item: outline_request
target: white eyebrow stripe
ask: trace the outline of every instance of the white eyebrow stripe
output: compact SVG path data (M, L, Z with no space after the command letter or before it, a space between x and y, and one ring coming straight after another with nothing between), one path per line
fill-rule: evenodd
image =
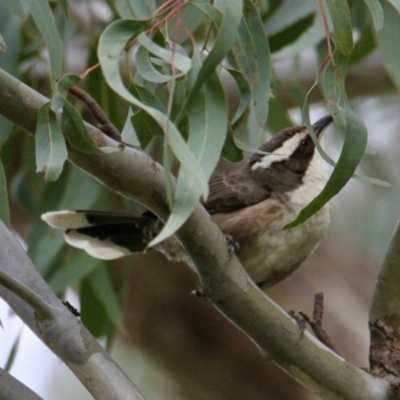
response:
M297 133L283 143L280 147L276 149L271 153L262 157L259 161L253 164L250 170L255 170L259 168L267 169L272 163L277 162L283 161L287 159L291 156L298 146L301 141L307 136L307 131L302 131Z

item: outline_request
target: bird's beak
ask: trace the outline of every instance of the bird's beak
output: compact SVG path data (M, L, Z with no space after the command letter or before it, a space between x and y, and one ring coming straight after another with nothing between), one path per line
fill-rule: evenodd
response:
M322 118L315 122L312 126L315 133L318 138L319 136L326 126L327 127L333 120L332 116L329 115Z

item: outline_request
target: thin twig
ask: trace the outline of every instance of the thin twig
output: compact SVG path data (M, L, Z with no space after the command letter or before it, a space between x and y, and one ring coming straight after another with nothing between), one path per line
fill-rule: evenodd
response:
M330 349L336 353L340 354L322 325L324 306L323 302L324 296L323 298L323 293L317 293L314 298L313 320L308 315L303 312L298 312L310 326L318 339Z
M93 97L89 95L86 91L76 86L70 88L69 92L82 101L89 109L100 125L99 127L106 135L115 140L121 142L121 136L117 128L114 126L105 113Z
M331 59L332 64L335 68L335 63L332 50L331 47L330 37L331 37L325 11L324 5L322 0L319 0L319 4L321 11L324 27L326 33L326 37L328 50L328 54L330 61Z

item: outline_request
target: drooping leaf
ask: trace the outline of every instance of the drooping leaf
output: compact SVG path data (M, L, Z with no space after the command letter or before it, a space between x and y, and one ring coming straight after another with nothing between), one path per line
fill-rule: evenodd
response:
M106 333L110 327L110 323L106 313L105 308L94 291L93 286L87 277L81 282L79 294L80 296L80 318L85 327L96 337L100 337L106 334Z
M189 147L209 179L218 161L225 141L227 130L227 106L226 101L222 87L216 74L213 74L199 92L188 111L190 132L188 143ZM153 246L176 232L189 216L196 205L201 194L201 189L197 184L189 170L182 168L179 172L173 204L172 212L165 226L158 236L151 242L149 246Z
M2 3L4 3L7 8L14 14L20 17L24 18L29 12L29 5L27 4L27 0L3 0Z
M147 113L143 109L139 109L138 111L134 113L131 119L133 127L137 133L138 139L140 143L141 148L145 149L153 137L158 135L162 135L163 133L162 129L152 116Z
M218 28L218 33L213 46L209 53L202 63L196 74L192 74L190 78L191 88L179 114L176 119L178 124L185 114L187 109L195 98L197 93L213 71L217 68L228 53L235 39L241 21L243 4L241 0L227 0L215 2L214 6L222 7L218 10L222 16ZM196 2L192 4L209 13L210 7L204 8L204 2ZM213 14L217 15L218 11ZM215 22L216 17L213 18Z
M62 65L64 57L63 44L60 37L53 14L48 1L46 0L28 0L32 16L38 29L41 33L48 47L50 60L51 72L53 77L56 78L60 76L62 72Z
M240 71L233 69L228 69L228 71L235 80L239 90L239 104L235 114L231 121L230 121L233 129L237 123L239 123L244 114L246 109L249 104L251 97L251 90L249 84Z
M154 118L168 137L168 144L181 164L181 168L188 169L195 178L198 184L201 188L201 193L206 197L208 193L207 177L183 139L175 125L170 121L167 116L158 110L143 103L129 92L124 85L119 70L119 59L125 48L127 42L137 36L150 26L150 21L121 20L110 24L103 32L99 40L98 57L105 77L109 85L123 98L135 106L141 108Z
M318 2L313 0L302 0L301 2L295 1L286 1L282 2L281 6L277 8L271 16L266 23L265 29L268 35L274 35L284 30L298 22L300 20L317 11L318 11Z
M344 91L344 82L342 77L344 77L348 59L343 57L337 57L335 68L330 64L325 68L320 77L320 83L324 93L324 97L328 105L328 109L333 117L336 125L344 135L344 144L338 161L326 185L320 194L308 205L301 211L297 219L285 226L285 229L293 228L305 221L317 212L333 197L342 189L353 175L360 162L365 150L367 142L367 132L363 123L352 109ZM307 128L311 131L311 127L307 118L306 123ZM336 68L340 68L339 72Z
M129 108L127 117L123 128L121 132L121 138L124 144L125 143L135 147L139 147L140 143L137 135L131 120L132 116L133 118L133 113L132 108Z
M35 136L36 152L37 172L44 173L45 182L53 182L57 180L62 171L64 163L68 157L66 146L59 123L58 123L56 114L50 109L50 103L47 103L39 109Z
M397 44L400 39L400 3L399 6L399 12L396 12L392 5L385 1L381 3L383 9L385 22L382 30L377 34L378 44L380 50L383 56L383 62L386 69L398 88L400 88L400 50Z
M354 64L358 63L365 59L369 55L370 55L377 45L376 40L376 36L372 26L368 26L361 32L361 36L354 46L354 49L350 56L349 64Z
M372 17L374 26L376 32L378 32L382 29L384 20L383 11L381 4L379 0L364 0L367 6L368 7Z
M109 320L121 331L126 330L123 326L121 309L117 295L111 281L112 278L108 271L107 267L110 263L102 262L100 266L88 277L88 283L91 285L92 289L98 300L102 305Z
M337 46L339 50L343 55L348 56L351 52L353 48L353 34L350 11L349 6L347 0L326 0L326 4L327 4L332 21L334 29L335 37L337 42Z
M230 127L228 127L228 131L223 149L222 153L222 157L228 161L233 162L239 162L243 160L243 151L237 147L234 140L233 131Z
M9 204L8 198L8 194L6 178L4 168L2 163L0 159L0 219L8 226L10 226Z
M86 154L90 154L94 152L97 147L92 139L89 134L84 123L81 115L71 103L67 101L65 101L63 108L61 123L62 130L66 138L72 147Z
M183 73L187 73L191 67L191 59L187 56L177 51L172 51L158 45L147 37L145 34L139 34L138 39L139 43L150 52L166 62L169 66L173 63L176 68Z
M245 0L244 5L243 16L232 49L236 62L240 70L250 87L251 92L250 113L249 120L256 119L255 129L251 129L251 124L248 125L248 131L249 143L256 147L260 144L262 130L265 126L268 114L268 104L270 88L270 65L269 46L262 22L254 5L250 0Z
M387 0L397 11L398 12L400 13L400 0Z
M7 51L7 47L3 37L0 32L0 52L5 52Z

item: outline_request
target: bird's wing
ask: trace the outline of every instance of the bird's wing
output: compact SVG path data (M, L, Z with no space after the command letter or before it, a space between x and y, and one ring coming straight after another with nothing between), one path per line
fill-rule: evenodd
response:
M207 201L204 205L207 210L210 214L230 212L238 210L248 206L256 204L270 197L270 191L266 188L261 186L241 173L232 173L228 174L221 174L210 179L209 186L210 192Z
M152 236L156 236L157 232L152 232L156 227L157 217L149 215L138 215L130 213L123 213L85 210L73 211L65 211L49 212L42 215L42 219L54 228L63 229L66 242L72 246L83 249L89 254L94 257L102 259L115 259L136 252L144 251Z

